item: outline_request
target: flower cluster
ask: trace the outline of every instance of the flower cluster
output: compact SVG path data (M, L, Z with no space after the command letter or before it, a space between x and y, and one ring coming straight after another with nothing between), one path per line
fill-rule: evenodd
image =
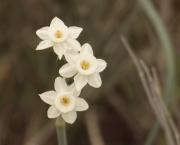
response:
M101 78L99 73L105 69L107 65L105 61L101 59L98 59L94 56L92 48L90 44L86 43L82 45L76 40L82 31L83 29L79 27L74 26L68 27L59 18L55 17L51 22L49 26L44 27L36 31L36 33L41 40L42 40L37 47L36 50L41 50L53 47L54 53L55 51L60 61L64 55L67 62L59 70L59 74L62 76L56 78L54 84L54 90L48 91L43 93L39 95L42 100L46 103L50 105L49 110L48 108L47 114L48 118L56 118L60 116L64 119L65 122L72 124L76 120L77 116L77 111L86 111L89 107L88 103L84 99L79 97L80 93L84 86L88 84L95 88L99 88L102 83ZM74 82L70 86L66 82L66 78L73 78Z

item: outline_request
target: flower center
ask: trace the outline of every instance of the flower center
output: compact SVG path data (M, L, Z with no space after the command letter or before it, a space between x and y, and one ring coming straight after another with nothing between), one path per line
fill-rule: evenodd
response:
M80 64L82 69L84 70L88 70L90 67L90 63L88 61L84 60L83 61L82 60Z
M60 103L64 105L65 106L69 105L70 103L70 98L68 96L64 96L60 99Z
M61 31L57 30L55 33L55 37L59 39L60 38L62 37L63 33Z

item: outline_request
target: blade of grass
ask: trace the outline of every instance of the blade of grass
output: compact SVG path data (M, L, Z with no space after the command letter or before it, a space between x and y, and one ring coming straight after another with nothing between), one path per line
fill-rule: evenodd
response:
M170 100L172 92L171 94L171 92L173 87L175 83L174 80L175 70L174 55L172 49L172 45L165 27L158 13L155 9L151 1L149 0L139 0L139 2L141 5L141 7L147 15L151 21L154 27L161 42L162 46L164 49L166 60L167 65L166 70L166 79L164 92L163 94L165 98L165 102L168 103ZM154 124L153 128L149 134L145 143L145 145L152 145L158 133L159 128L159 124L157 120Z

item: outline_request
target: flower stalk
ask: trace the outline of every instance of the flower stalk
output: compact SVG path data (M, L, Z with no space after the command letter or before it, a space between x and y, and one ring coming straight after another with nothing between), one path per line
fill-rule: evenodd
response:
M64 121L61 117L58 117L56 120L56 124L55 122L56 127L56 131L57 137L58 145L67 145L67 141L66 130L66 125Z

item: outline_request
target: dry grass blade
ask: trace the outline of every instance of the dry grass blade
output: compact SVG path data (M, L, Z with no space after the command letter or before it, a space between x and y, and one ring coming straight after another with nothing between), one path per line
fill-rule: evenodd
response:
M161 125L165 132L166 138L169 145L176 145L175 140L172 133L171 128L168 121L166 114L164 110L164 108L166 108L164 103L161 97L161 94L158 83L156 81L152 75L151 77L151 74L149 70L146 65L145 65L143 61L141 61L140 64L143 70L141 71L144 71L144 75L146 76L147 80L143 80L145 81L148 86L149 84L149 89L152 93L152 96L148 96L149 101L153 110Z
M137 69L142 83L149 100L151 106L156 116L159 121L161 126L165 132L165 134L168 145L180 145L179 138L179 134L173 121L171 115L170 115L164 102L162 99L162 95L160 87L159 82L155 69L152 69L152 76L150 71L148 68L142 60L140 61L136 56L125 39L123 38L122 37L122 41L124 45L131 57Z
M168 111L166 106L162 99L159 86L160 86L159 83L158 77L156 72L154 68L152 68L153 77L155 82L156 82L157 89L157 93L159 90L159 102L160 102L162 106L161 108L163 109L164 113L165 114L168 121L170 127L172 131L173 136L177 145L180 145L180 138L179 133L175 124L174 123L174 122L171 116Z

